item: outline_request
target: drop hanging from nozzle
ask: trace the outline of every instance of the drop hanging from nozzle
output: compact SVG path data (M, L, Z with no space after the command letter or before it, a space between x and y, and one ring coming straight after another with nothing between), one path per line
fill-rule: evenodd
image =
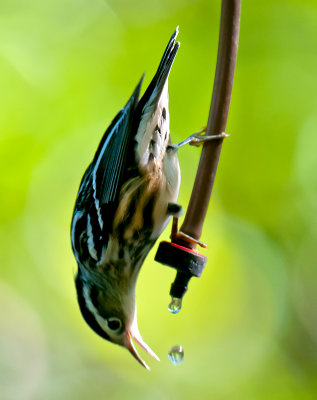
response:
M187 291L188 289L188 285L190 278L191 280L191 275L185 272L178 270L174 281L171 286L170 292L171 300L170 305L169 303L168 309L171 313L175 314L177 313L181 310L183 297Z
M172 242L162 241L159 246L158 250L155 257L155 260L165 265L176 269L177 271L175 279L171 286L170 292L171 300L168 309L171 313L176 314L181 310L183 298L188 289L188 283L193 276L200 277L208 259L196 251L190 249Z
M169 304L168 309L172 314L176 314L181 310L182 304L182 299L180 298L175 297L171 296L171 300Z

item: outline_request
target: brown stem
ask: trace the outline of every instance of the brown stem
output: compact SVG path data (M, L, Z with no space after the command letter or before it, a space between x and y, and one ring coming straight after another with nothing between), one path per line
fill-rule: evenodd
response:
M240 18L240 0L222 0L220 31L217 62L211 105L206 131L206 135L210 135L225 132L231 96L238 45ZM208 141L204 144L196 177L188 208L182 225L180 230L186 234L198 240L201 236L203 223L205 218L214 182L222 146L223 139ZM181 243L191 248L195 248L195 244L187 242Z

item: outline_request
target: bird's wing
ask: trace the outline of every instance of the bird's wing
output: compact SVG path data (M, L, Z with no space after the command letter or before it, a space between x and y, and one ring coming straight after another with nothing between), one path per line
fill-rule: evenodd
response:
M140 90L143 79L143 76L140 81L129 100L124 108L122 108L113 120L103 136L93 160L91 167L91 174L94 198L101 205L105 205L110 203L116 201L119 195L121 185L120 185L125 166L130 140L132 136L133 120L135 110L138 102Z

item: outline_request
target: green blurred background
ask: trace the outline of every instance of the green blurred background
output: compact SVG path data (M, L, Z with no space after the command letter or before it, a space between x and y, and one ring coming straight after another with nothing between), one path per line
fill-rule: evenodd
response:
M115 114L126 102L142 73L146 72L145 88L154 73L170 35L179 23L181 46L170 77L171 136L176 143L206 124L214 75L218 40L220 1L200 0L89 0L2 0L0 6L0 244L0 400L139 399L317 399L317 393L317 226L316 222L317 204L317 5L315 1L290 1L242 2L240 46L227 131L232 135L224 144L212 199L201 239L210 245L206 253L209 261L201 279L193 279L181 313L173 317L167 310L169 288L175 272L153 262L156 246L147 259L138 281L137 296L139 326L144 338L161 358L160 364L142 354L153 370L148 372L138 365L128 352L99 338L85 324L78 311L73 280L77 265L71 252L69 235L71 214L80 179L95 150L103 132ZM183 181L179 202L186 208L201 150L189 147L179 152ZM177 368L167 360L168 349L175 344L183 345L185 352L184 362ZM170 226L162 236L169 237Z

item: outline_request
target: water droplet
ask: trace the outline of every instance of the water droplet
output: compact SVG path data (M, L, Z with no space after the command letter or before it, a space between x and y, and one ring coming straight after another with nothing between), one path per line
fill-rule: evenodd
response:
M175 314L179 312L181 310L182 304L182 299L174 297L172 297L171 300L170 305L169 303L168 309L171 313Z
M171 362L176 366L176 365L180 365L182 363L184 356L183 346L177 345L171 348L168 354L168 357Z

